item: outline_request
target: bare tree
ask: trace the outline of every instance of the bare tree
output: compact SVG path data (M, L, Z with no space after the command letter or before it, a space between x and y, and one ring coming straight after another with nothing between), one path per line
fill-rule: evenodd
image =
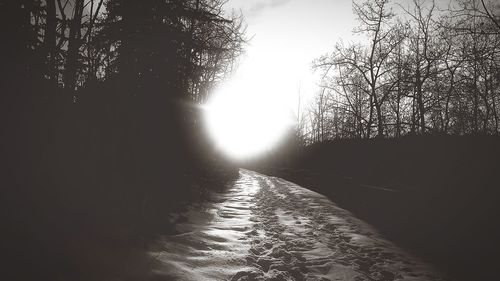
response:
M426 118L428 98L429 99L428 95L432 95L429 91L430 86L426 84L432 84L431 80L435 77L440 70L438 66L438 62L440 58L440 54L439 45L436 40L436 31L433 27L435 22L435 12L436 6L434 0L429 1L421 0L413 0L413 10L405 10L406 14L410 16L410 24L411 28L410 39L410 48L412 55L413 79L413 88L414 86L413 96L415 104L414 111L412 115L414 119L418 119L420 131L423 135L427 130Z
M385 77L390 70L390 66L388 60L390 54L402 39L398 37L392 24L392 20L395 15L389 10L388 0L378 0L376 1L367 1L360 3L353 2L354 11L361 25L355 29L355 33L365 36L370 43L368 46L356 45L345 46L342 44L337 44L334 52L330 57L323 57L316 64L316 68L324 68L326 76L330 70L340 67L346 68L344 72L350 74L355 72L363 78L364 84L359 88L369 96L369 115L366 124L366 137L371 137L372 125L376 120L377 136L384 136L384 121L385 117L382 108L387 99L389 92L387 86L390 82Z
M400 6L403 12L398 19L389 9L390 1L367 1L354 4L354 12L358 16L359 26L353 31L365 39L364 43L336 44L332 53L321 57L314 61L314 68L323 72L320 86L328 95L327 100L319 96L315 104L316 110L312 110L311 125L307 128L323 138L352 137L372 137L375 128L378 136L391 136L398 137L408 134L444 133L449 134L495 134L499 133L500 71L500 38L497 25L498 17L492 2L477 0L455 0L448 10L437 10L434 0L413 0L409 7ZM318 106L326 109L323 118Z

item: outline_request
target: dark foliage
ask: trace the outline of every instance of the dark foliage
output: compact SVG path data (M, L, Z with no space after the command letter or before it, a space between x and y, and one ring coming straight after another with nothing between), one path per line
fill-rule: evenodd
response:
M167 218L168 212L182 208L188 202L202 200L210 188L221 188L236 175L237 170L215 154L210 146L203 141L198 104L206 98L209 88L219 81L240 52L243 43L241 19L222 15L222 1L31 1L0 1L2 37L1 93L2 151L1 201L2 233L2 278L13 280L139 280L150 265L144 251L153 236L171 231Z
M466 137L442 136L415 136L394 139L342 140L315 144L305 149L292 161L285 163L277 161L273 167L257 164L261 170L283 177L324 194L340 205L373 225L394 241L437 267L457 280L483 280L494 279L497 274L495 265L500 258L500 244L497 238L500 234L500 226L496 219L500 212L497 200L499 195L498 172L500 153L500 138L492 136L470 136Z

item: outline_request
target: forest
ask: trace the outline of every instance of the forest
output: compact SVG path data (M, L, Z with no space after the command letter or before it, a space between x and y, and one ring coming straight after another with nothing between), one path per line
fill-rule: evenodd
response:
M414 0L409 3L385 0L381 1L354 1L352 10L357 18L353 41L338 42L330 53L322 56L314 61L313 67L321 76L319 92L310 108L299 116L298 125L303 143L311 143L346 138L399 137L407 135L439 134L444 135L495 135L499 134L500 64L500 31L499 4L493 1L475 0L460 0L444 2Z
M207 99L211 90L234 70L246 43L244 19L241 14L230 14L223 11L224 0L133 1L129 0L1 0L0 4L2 40L0 47L2 55L1 71L2 157L1 197L3 266L8 271L1 277L12 280L87 280L105 276L114 268L129 268L123 262L137 256L133 249L143 247L154 235L171 231L166 219L169 210L181 208L187 202L201 200L208 189L218 187L235 176L238 172L212 151L211 146L202 139L199 105ZM98 262L92 261L96 256L104 257ZM119 274L128 275L127 270L121 270Z
M459 280L493 280L500 251L498 216L498 171L500 156L500 5L492 0L453 0L446 5L434 0L410 0L405 4L388 0L352 1L353 12L357 19L353 38L336 43L329 52L312 61L312 71L319 75L318 91L309 107L299 107L294 125L280 147L263 155L240 162L228 160L207 138L202 109L216 89L236 72L250 40L244 14L226 10L227 0L0 0L1 59L0 91L1 154L0 199L2 280L142 280L156 266L146 254L149 246L161 235L177 234L175 226L188 218L174 214L206 201L212 192L225 192L242 175L240 166L286 178L324 195L359 218L373 225L391 240ZM280 180L245 171L248 182L240 183L241 191L236 199L246 198L239 216L252 211L248 204L254 202L243 186L259 188ZM265 221L280 224L270 200L263 192L257 194L267 205ZM296 200L296 205L308 211L306 203Z
M373 1L353 1L353 11L357 19L351 40L339 41L330 52L313 60L312 67L319 76L319 90L312 103L298 113L296 130L280 148L261 160L247 163L249 168L293 181L327 196L342 207L349 210L416 255L431 262L456 280L497 279L493 264L499 259L500 245L497 241L500 229L495 219L500 212L498 205L498 172L500 156L499 120L500 110L500 5L494 1L468 0L438 1L399 1L377 0Z

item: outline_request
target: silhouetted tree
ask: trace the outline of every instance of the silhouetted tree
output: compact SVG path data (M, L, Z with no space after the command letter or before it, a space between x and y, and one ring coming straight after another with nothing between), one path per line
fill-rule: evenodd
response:
M379 1L353 2L354 11L360 21L353 33L362 35L360 42L366 43L337 44L332 54L323 56L314 62L315 67L324 73L320 85L330 98L323 99L327 118L321 127L334 129L325 135L326 139L363 137L370 138L375 127L378 135L399 137L408 134L444 133L449 134L498 134L499 72L500 61L499 52L498 7L487 1L475 0L453 0L448 10L438 10L434 1L413 0L410 6L398 6L402 13L397 17L391 10L394 4L389 1ZM318 112L313 110L309 126L303 126L305 136L310 136L309 141L317 141L318 116Z
M23 260L24 266L34 269L15 277L24 280L53 280L59 273L75 274L67 264L68 253L62 251L55 254L53 249L67 249L69 241L80 239L82 230L100 234L110 231L104 236L122 239L129 245L131 240L163 231L168 227L165 217L169 210L180 206L183 200L194 200L203 196L210 180L228 180L227 173L235 172L202 143L199 113L194 105L205 101L213 87L231 72L244 48L244 22L242 16L225 14L222 0L7 0L0 2L0 26L3 39L0 50L3 56L0 66L2 122L6 137L2 138L3 156L9 165L2 172L2 200L2 219L13 232L8 234L11 242L21 236L29 239L6 252L14 261ZM35 260L49 261L39 267ZM50 266L57 263L62 269L55 270ZM24 256L27 251L38 254Z

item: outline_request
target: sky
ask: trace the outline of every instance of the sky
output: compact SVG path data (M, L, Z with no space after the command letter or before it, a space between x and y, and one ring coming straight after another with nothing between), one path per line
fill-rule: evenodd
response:
M352 10L352 0L229 0L225 7L228 12L232 11L241 12L247 21L247 36L251 39L233 82L235 87L244 88L284 101L287 107L296 113L298 106L300 92L301 106L304 110L318 91L319 73L314 74L311 67L313 60L332 51L335 43L341 40L345 42L354 39L352 31L357 22ZM410 0L395 0L404 6L409 4ZM451 0L437 0L439 6Z
M301 100L301 114L317 90L316 84L319 80L314 75L311 68L313 60L332 49L336 41L350 36L354 21L351 0L229 0L225 6L229 14L233 11L242 13L247 24L247 38L251 38L235 74L215 91L206 105L206 121L212 138L219 149L227 155L236 159L244 159L271 150L296 122L299 102Z
M228 14L233 11L242 13L247 24L247 37L251 38L237 70L230 79L222 84L213 94L206 107L206 121L213 140L220 149L230 156L242 159L272 149L291 127L297 123L297 115L306 116L307 111L319 90L320 74L312 71L312 61L331 52L338 41L347 42L358 39L351 33L357 22L352 9L352 0L228 0L226 7ZM395 0L404 5L413 0Z
M284 102L288 108L296 112L300 93L301 97L301 102L304 106L317 90L317 82L311 70L312 60L330 51L340 38L348 38L354 25L354 18L352 14L352 0L230 0L226 5L227 10L242 11L247 24L247 36L251 39L234 80L239 86L253 89L263 94Z

